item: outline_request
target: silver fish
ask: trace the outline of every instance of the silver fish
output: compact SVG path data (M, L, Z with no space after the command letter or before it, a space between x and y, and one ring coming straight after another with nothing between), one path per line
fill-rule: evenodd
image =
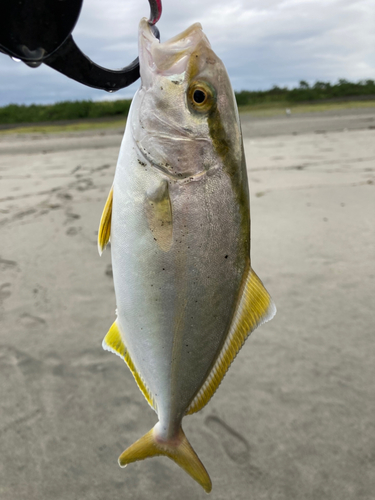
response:
M234 95L224 64L214 53L198 22L167 42L161 43L154 37L147 20L142 19L139 30L139 49L141 84L131 105L113 184L100 223L98 243L100 254L110 239L117 308L117 318L103 341L103 348L121 356L127 363L141 391L158 416L158 424L119 456L119 463L123 468L129 463L158 455L169 456L209 492L212 486L209 475L185 436L181 424L183 416L199 411L208 403L247 337L258 325L273 318L276 309L269 295L250 265L250 220L248 184L240 123Z

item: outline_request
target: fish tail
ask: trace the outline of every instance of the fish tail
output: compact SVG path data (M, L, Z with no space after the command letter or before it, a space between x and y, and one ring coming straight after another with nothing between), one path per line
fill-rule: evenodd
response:
M125 467L130 463L152 457L161 455L166 456L172 460L183 469L209 493L212 488L211 480L205 468L187 439L181 427L179 429L177 436L170 440L166 440L158 438L157 423L156 426L123 452L120 456L118 460L120 466Z

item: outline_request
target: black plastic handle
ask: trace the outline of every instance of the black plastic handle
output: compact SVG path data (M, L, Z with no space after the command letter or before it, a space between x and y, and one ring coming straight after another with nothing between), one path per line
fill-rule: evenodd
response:
M14 58L19 59L31 67L36 67L44 63L65 75L85 85L112 92L128 86L139 78L139 63L137 58L127 66L120 70L111 70L97 65L81 52L75 43L71 34L77 22L82 6L83 0L2 0L2 5L0 19L0 51ZM159 33L154 24L159 20L162 10L161 0L148 0L150 7L150 23L153 27L154 34L159 38Z

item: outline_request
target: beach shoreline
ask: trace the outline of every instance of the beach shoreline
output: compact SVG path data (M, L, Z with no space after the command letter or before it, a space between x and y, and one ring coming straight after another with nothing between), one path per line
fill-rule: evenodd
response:
M212 499L345 500L370 500L374 499L375 401L374 330L375 262L375 107L354 110L261 118L241 114L251 196L252 264L275 301L279 311L273 321L257 329L246 342L210 404L200 412L183 420L185 433L210 474L213 482ZM122 360L102 350L101 343L116 314L109 249L99 258L96 239L101 213L112 182L123 131L119 128L54 134L0 134L0 448L0 500L42 500L76 498L91 500L128 497L137 500L154 497L185 500L207 498L201 488L169 460L158 458L119 468L116 457L155 424L156 416L147 404Z

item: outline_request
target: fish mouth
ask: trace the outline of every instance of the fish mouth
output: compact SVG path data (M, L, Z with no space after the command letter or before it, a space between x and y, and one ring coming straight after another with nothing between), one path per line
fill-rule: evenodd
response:
M197 47L202 43L210 48L209 42L204 34L200 23L196 23L191 26L179 34L167 41L162 43L153 35L152 28L145 17L140 21L139 30L139 50L140 72L143 87L149 87L152 83L153 75L158 74L162 74L163 76L180 75L186 71L190 57Z

